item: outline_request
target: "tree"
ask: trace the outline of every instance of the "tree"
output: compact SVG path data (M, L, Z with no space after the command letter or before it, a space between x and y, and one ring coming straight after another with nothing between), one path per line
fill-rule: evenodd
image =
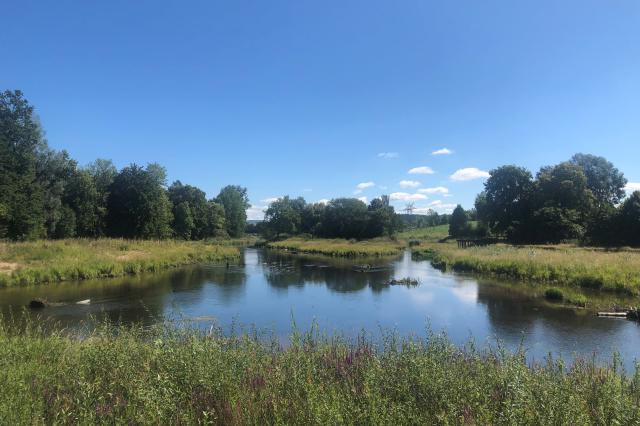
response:
M350 198L339 198L330 201L324 210L321 232L322 236L340 238L364 238L366 229L368 208L366 204L358 199Z
M165 190L161 185L157 175L133 164L130 166L123 168L115 178L109 190L108 207L108 215L107 219L110 235L118 237L135 238L167 238L172 234L170 225L172 220L171 204Z
M476 200L476 210L481 221L485 222L492 231L498 234L505 234L512 239L522 231L520 229L530 212L531 195L534 186L531 173L523 168L511 165L506 165L490 171L490 176L485 183L485 190Z
M86 171L90 174L93 179L97 193L97 213L96 236L102 236L106 234L107 222L106 224L107 212L107 202L109 194L109 189L114 179L118 172L112 161L103 159L97 159L86 167Z
M190 234L192 239L202 239L212 236L208 234L208 204L205 192L196 187L189 185L184 185L179 181L175 181L168 189L168 195L173 205L174 223L174 231L176 226L175 224L178 219L177 214L177 206L183 203L187 203L186 206L189 210L189 214L193 221L193 226Z
M216 201L223 206L225 212L226 226L227 233L232 237L239 237L243 235L245 229L247 216L246 211L250 206L247 193L247 189L236 185L230 185L223 188L217 196Z
M449 226L449 235L453 237L459 237L463 236L467 233L469 229L468 218L467 214L461 205L457 205L457 206L452 213Z
M265 213L265 226L269 232L276 235L285 234L293 235L301 232L302 214L306 204L305 200L301 197L292 200L288 195L270 203Z
M366 232L366 236L370 238L376 237L384 235L391 236L399 226L399 222L397 219L393 206L390 205L389 200L389 196L383 195L380 197L372 200L368 207L368 220Z
M587 182L587 186L591 191L593 195L597 206L601 207L605 205L617 205L625 196L625 192L624 188L627 183L627 180L622 173L610 162L603 157L586 154L578 153L571 158L570 162L580 168L586 176Z
M192 216L191 209L188 202L184 201L174 207L174 221L173 228L176 235L180 238L187 240L191 239L192 233L195 227L194 220Z
M8 238L16 240L32 239L42 236L44 231L43 202L43 196L42 189L36 180L37 150L44 142L41 129L34 115L34 110L20 91L4 91L0 95L0 238Z
M556 242L571 239L579 239L583 237L585 232L587 219L592 212L594 202L592 193L588 188L586 176L580 167L570 162L564 162L555 166L542 168L537 177L537 202L532 223L535 228L535 240L543 242Z
M624 202L620 210L620 217L621 241L629 245L636 246L640 246L640 191L634 191Z
M74 234L83 237L95 237L99 236L100 223L99 196L92 176L85 170L74 171L65 188L63 199L64 206L68 207L74 213L76 228Z
M207 226L206 227L205 238L212 237L221 237L228 236L226 229L226 225L225 212L223 206L212 199L207 202L206 219Z

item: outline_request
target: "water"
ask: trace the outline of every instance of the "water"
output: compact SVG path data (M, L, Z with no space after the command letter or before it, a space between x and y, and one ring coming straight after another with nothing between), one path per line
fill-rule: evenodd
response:
M314 321L326 332L354 336L364 331L374 338L381 336L381 330L394 330L403 335L425 336L427 329L437 332L444 331L454 343L465 344L472 338L479 347L499 340L513 350L522 343L530 360L542 361L550 353L570 359L574 354L608 360L614 351L619 351L626 367L632 369L634 360L640 357L640 326L624 319L601 319L587 311L553 306L516 287L468 276L445 273L433 268L428 261L414 261L408 252L398 259L376 261L372 272L356 272L353 261L297 256L260 249L245 249L243 266L200 265L158 274L150 274L122 279L100 280L22 288L0 289L0 311L5 314L18 311L35 297L68 304L50 307L32 314L52 318L64 327L76 327L94 316L106 316L115 321L153 323L170 319L190 319L207 328L216 323L228 330L231 325L254 325L258 328L271 330L284 339L291 331L292 318L300 329L307 329ZM384 286L390 278L416 277L420 282L418 287ZM73 302L91 298L91 305L77 305Z

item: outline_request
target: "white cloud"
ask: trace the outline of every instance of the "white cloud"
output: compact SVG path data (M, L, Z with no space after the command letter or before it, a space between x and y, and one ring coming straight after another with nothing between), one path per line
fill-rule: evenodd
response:
M427 214L431 210L441 213L451 213L456 206L456 204L444 203L440 200L435 200L425 205L427 206L422 206L415 209L413 213L420 214Z
M640 182L628 182L626 186L624 188L627 193L632 193L635 191L640 191Z
M448 194L449 192L448 188L441 186L437 187L435 187L425 188L419 189L418 192L426 194Z
M387 159L397 158L399 157L399 153L395 152L382 152L377 154L377 157Z
M426 166L419 166L421 167L416 167L409 170L408 173L411 174L433 174L435 173L430 167Z
M266 204L270 204L280 199L282 197L272 197L268 198L261 200L261 202Z
M305 192L310 192L314 191L310 188L304 188L303 191L303 192L307 193Z
M428 197L422 194L415 193L413 194L402 192L395 192L390 194L390 199L394 201L408 201L423 200L428 198Z
M361 190L375 186L375 183L370 181L368 182L364 182L360 183L355 187L360 190Z
M432 152L432 155L448 155L453 154L453 151L448 149L449 148L443 148Z
M358 189L357 189L352 192L354 193L352 194L357 195L363 192L362 190Z
M316 202L320 204L325 204L325 205L329 203L331 201L328 199L321 199Z
M266 208L266 206L253 206L248 209L247 210L247 219L250 220L263 220L264 218L264 212Z
M358 201L359 200L363 202L366 204L368 203L368 201L366 196L361 196L363 197L358 197Z
M484 178L488 178L490 175L488 172L480 170L480 169L472 167L473 168L466 168L460 169L453 173L450 177L452 181L465 181Z
M418 181L408 180L403 180L399 182L400 187L405 188L415 188L421 185L422 184Z

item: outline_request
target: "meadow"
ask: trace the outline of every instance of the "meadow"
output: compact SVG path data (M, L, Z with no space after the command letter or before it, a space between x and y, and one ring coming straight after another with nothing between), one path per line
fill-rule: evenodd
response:
M98 329L78 335L46 331L46 325L3 320L0 329L0 424L51 424L389 424L534 424L538 425L637 424L640 420L640 372L623 372L615 356L608 365L600 367L590 360L575 360L570 368L561 360L548 360L542 364L528 365L522 353L512 353L499 349L476 349L472 343L457 349L441 334L403 340L389 333L377 346L363 337L353 341L324 337L319 333L293 334L287 346L249 334L224 337L215 327L206 332L166 325L148 329L103 324Z
M394 255L400 253L404 247L404 243L383 238L361 241L338 239L317 239L294 237L285 240L267 243L268 248L278 249L313 254L319 254L337 257L376 257Z
M49 241L19 242L0 242L0 286L52 283L61 281L113 277L154 271L196 263L234 261L239 259L239 249L230 242L217 243L165 240L161 241L110 239L72 239Z

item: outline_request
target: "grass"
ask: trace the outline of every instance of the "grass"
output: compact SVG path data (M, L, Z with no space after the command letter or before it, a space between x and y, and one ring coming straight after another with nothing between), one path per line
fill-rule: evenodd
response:
M462 249L451 243L432 244L417 249L416 254L429 257L435 266L460 271L481 273L551 285L593 289L635 296L640 295L640 252L632 250L609 251L600 249L569 246L513 246L502 244Z
M48 424L372 424L533 424L537 425L638 424L640 420L640 373L626 374L615 357L608 365L599 367L592 361L575 361L569 369L561 359L529 366L521 353L512 353L499 349L477 349L471 344L461 349L451 345L443 335L401 340L391 334L377 347L363 338L354 343L313 333L293 335L287 347L248 335L225 337L216 329L206 332L167 326L148 329L106 325L81 338L60 332L50 332L32 323L21 327L4 320L0 328L0 424L17 425Z
M398 238L410 241L412 240L422 242L437 242L443 239L448 237L449 225L441 225L437 226L418 228L403 231L398 234Z
M114 239L70 239L66 240L7 243L0 243L0 286L52 283L61 281L120 276L158 270L201 262L219 262L239 259L239 249L230 244L222 244L199 242L173 241L146 241Z
M281 241L267 243L267 247L277 249L294 251L304 253L319 254L337 257L378 257L398 254L404 248L404 244L400 242L384 239L378 239L363 241L355 241L339 239L318 239L291 238Z

